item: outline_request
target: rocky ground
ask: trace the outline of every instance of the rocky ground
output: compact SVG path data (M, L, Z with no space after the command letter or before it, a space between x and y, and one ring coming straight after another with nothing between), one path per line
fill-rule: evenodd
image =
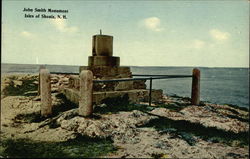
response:
M37 94L38 75L5 75L1 77L1 132L0 157L83 157L150 158L249 158L249 154L248 150L249 146L249 111L235 106L211 104L203 102L201 106L190 105L190 99L176 96L164 96L163 100L150 106L143 102L136 104L119 103L119 105L110 104L108 103L96 106L93 116L86 118L78 116L78 106L66 100L64 96L60 93L60 88L68 84L68 75L52 75L52 87L53 115L49 118L44 118L40 117L40 98Z

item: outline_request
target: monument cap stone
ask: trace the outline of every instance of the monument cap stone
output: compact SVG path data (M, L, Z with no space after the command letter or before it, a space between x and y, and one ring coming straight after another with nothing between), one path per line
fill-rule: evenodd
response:
M92 49L92 55L95 56L113 56L113 36L105 35L94 35L92 39L92 44L93 48Z

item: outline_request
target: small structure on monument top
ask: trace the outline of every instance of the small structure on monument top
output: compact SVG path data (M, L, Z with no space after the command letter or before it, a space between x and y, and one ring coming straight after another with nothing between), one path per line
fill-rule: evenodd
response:
M131 71L129 67L120 66L120 57L113 56L113 36L105 35L101 35L101 32L100 35L94 35L92 39L92 56L88 56L88 66L80 66L79 70L80 74L82 70L88 70L92 71L95 80L103 80L126 79L132 79L132 75ZM145 85L146 80L140 80L121 81L103 82L94 82L93 89L93 104L98 104L105 103L105 100L119 97L121 98L125 98L132 103L136 103L141 101L145 101L145 102L149 100L149 90L146 89L146 83ZM68 99L74 103L78 104L79 100L79 94L80 80L79 75L71 75L69 79L69 86L63 89L63 92ZM152 95L152 101L159 101L162 97L162 90L152 90L151 97Z

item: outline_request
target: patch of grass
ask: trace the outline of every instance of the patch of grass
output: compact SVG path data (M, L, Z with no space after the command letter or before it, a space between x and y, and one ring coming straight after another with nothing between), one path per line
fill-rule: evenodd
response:
M64 158L75 157L73 158L92 157L97 157L101 156L106 155L113 152L117 150L113 145L111 139L90 138L85 136L80 136L75 139L70 140L63 142L52 142L34 141L27 139L10 139L2 140L0 144L0 147L3 147L1 152L0 150L0 156L14 158L38 158L36 157L43 158L60 158L58 157Z
M33 82L36 81L37 81L37 77L34 76L26 79L19 80L22 82L22 85L15 86L14 82L12 81L17 79L17 77L14 77L8 78L12 80L9 84L3 91L4 94L8 96L34 96L38 94L34 93L28 93L26 92L34 91L38 90L38 85Z
M170 133L181 136L181 138L185 140L189 143L193 144L193 140L192 136L198 136L203 139L207 141L214 141L215 137L217 142L224 143L229 145L238 146L244 146L249 145L249 140L248 135L249 137L249 132L242 132L237 134L232 132L221 130L214 127L206 127L200 124L196 123L192 123L188 121L182 120L177 120L177 121L162 117L158 117L160 118L152 120L147 124L142 127L153 127L157 130L163 133L165 132L169 133L168 130L169 129L173 132L170 132ZM237 140L237 144L235 144L236 142Z

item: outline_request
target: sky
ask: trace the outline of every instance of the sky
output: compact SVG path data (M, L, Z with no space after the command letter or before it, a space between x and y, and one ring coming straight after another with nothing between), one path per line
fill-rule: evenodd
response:
M36 0L32 1L28 0L2 0L2 51L1 55L3 63L41 64L77 65L86 66L88 63L88 56L92 56L92 36L98 34L102 28L102 34L114 36L113 47L113 56L119 56L121 65L130 66L192 66L215 67L249 67L249 2L245 0L229 1L231 0L209 0L205 1L185 0L172 0L166 1L162 0L154 1L147 0L127 1L113 1L63 0ZM47 12L48 8L55 9L68 10L68 13L30 12L23 12L24 8L37 9L45 8ZM67 19L35 18L25 18L24 14L31 14L35 16L39 14L54 15L66 15Z

